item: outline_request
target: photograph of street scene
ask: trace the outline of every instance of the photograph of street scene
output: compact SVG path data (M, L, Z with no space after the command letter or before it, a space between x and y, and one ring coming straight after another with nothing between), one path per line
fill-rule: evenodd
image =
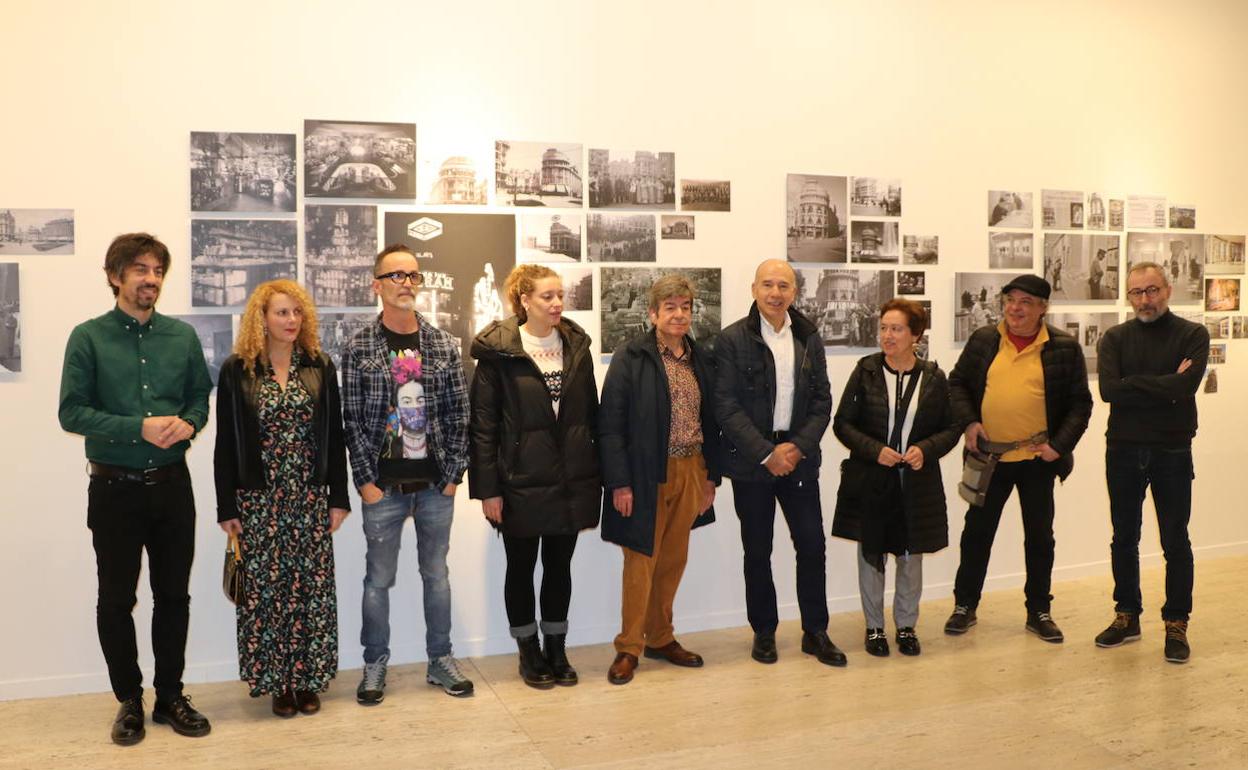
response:
M864 354L878 349L879 306L894 296L894 271L890 270L797 268L795 272L797 281L797 298L793 305L815 323L826 348L831 352Z
M496 201L498 205L561 207L581 207L583 203L582 156L582 145L578 144L496 140L495 145L495 175Z
M655 216L651 214L633 215L590 213L588 224L588 262L656 262L656 243Z
M203 132L192 132L190 136L191 208L192 212L295 212L297 198L296 165L296 138L295 134Z
M789 261L815 263L847 263L847 190L845 177L802 174L788 174L786 182L786 253Z
M36 255L43 254L73 255L75 247L75 232L74 211L70 209L11 209L0 209L0 256Z
M850 186L851 198L851 215L856 216L879 216L900 217L902 212L902 195L901 180L893 178L852 177Z
M656 280L668 274L679 273L688 278L693 286L695 294L690 335L708 350L722 327L722 277L720 268L636 267L605 267L601 269L600 284L601 348L604 358L611 356L618 347L636 335L649 329L649 289Z

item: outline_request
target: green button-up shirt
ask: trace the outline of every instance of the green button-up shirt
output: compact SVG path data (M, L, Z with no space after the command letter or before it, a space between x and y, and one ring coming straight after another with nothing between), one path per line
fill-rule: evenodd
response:
M182 459L191 442L185 440L163 450L145 441L140 434L145 417L176 415L193 425L197 434L207 422L212 384L199 337L189 324L154 312L145 325L115 307L112 311L78 325L71 333L66 347L60 393L59 418L62 429L85 436L86 457L92 461L138 469L164 466Z

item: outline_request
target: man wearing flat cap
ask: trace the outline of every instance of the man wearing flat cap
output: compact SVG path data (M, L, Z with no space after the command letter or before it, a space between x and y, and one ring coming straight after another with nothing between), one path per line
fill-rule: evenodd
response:
M972 505L967 512L961 539L961 559L955 582L955 609L944 627L947 634L962 635L975 623L993 541L1005 502L1017 487L1024 529L1026 629L1048 642L1062 643L1063 634L1051 617L1051 575L1054 558L1054 477L1064 480L1073 469L1073 451L1088 425L1092 404L1083 352L1076 338L1044 322L1051 286L1036 275L1020 275L1001 289L1004 318L999 324L985 326L972 333L949 379L954 417L963 425L966 451L999 457L981 505Z

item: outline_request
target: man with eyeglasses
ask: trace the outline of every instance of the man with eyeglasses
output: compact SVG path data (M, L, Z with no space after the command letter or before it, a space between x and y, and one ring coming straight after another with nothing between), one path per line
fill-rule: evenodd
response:
M1127 294L1136 318L1106 330L1098 350L1099 389L1102 399L1111 405L1107 431L1106 474L1112 526L1111 559L1114 582L1115 619L1095 640L1097 647L1117 647L1141 637L1139 617L1143 609L1140 585L1138 548L1142 523L1142 505L1146 490L1151 487L1166 567L1166 600L1161 610L1165 630L1164 657L1168 662L1185 663L1191 655L1186 633L1192 604L1193 556L1188 535L1193 469L1191 442L1197 430L1196 392L1205 371L1211 339L1205 326L1178 317L1167 309L1171 288L1163 267L1150 261L1133 265L1127 275Z
M985 326L972 333L948 380L955 418L963 425L966 451L999 456L982 506L969 506L961 538L961 560L955 580L955 607L945 626L946 634L961 635L975 624L991 549L1004 505L1014 488L1018 489L1024 531L1026 619L1025 628L1047 642L1060 643L1065 638L1051 615L1051 575L1055 552L1053 479L1065 479L1073 469L1073 450L1087 427L1092 407L1085 361L1079 341L1043 321L1052 287L1036 275L1021 275L1002 287L1004 318L999 324Z
M423 278L415 254L404 245L390 245L377 256L372 287L383 305L377 321L356 332L346 347L342 369L344 422L354 481L360 493L367 546L361 637L365 667L356 700L364 706L382 702L390 653L389 590L395 584L403 525L410 516L415 525L419 571L423 582L423 607L426 626L427 681L455 697L473 694L473 683L463 674L451 653L451 598L447 559L455 493L468 464L468 396L458 343L451 335L432 326L415 308Z

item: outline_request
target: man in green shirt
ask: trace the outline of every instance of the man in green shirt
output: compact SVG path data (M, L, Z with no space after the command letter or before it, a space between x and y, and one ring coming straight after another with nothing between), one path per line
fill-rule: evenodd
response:
M109 247L103 267L117 302L114 310L75 326L66 346L58 414L63 430L84 435L90 476L87 523L92 532L98 575L97 628L114 693L121 705L112 727L111 740L120 745L133 745L144 738L143 688L132 615L144 548L147 552L153 599L152 642L155 661L153 722L170 724L178 734L205 736L211 727L181 690L189 612L188 584L194 548L195 515L191 481L184 458L192 437L206 424L211 381L200 341L190 325L153 311L171 258L165 244L145 233L119 235Z

